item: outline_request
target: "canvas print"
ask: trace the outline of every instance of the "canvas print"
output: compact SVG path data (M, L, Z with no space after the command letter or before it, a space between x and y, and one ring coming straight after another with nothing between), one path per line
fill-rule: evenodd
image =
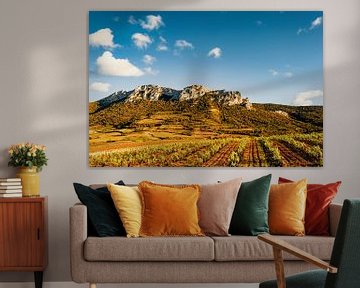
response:
M323 163L323 13L319 11L90 11L88 41L89 49L89 167L321 167Z

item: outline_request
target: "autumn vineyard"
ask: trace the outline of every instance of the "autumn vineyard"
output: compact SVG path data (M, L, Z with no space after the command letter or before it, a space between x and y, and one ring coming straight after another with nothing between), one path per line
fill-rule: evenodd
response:
M108 166L112 167L123 166L129 166L136 167L147 166L174 167L189 166L194 167L198 166L207 167L221 166L236 167L273 167L282 166L286 167L297 166L322 166L322 133L314 133L312 134L300 134L296 136L288 136L288 135L269 137L252 138L248 137L239 138L230 138L214 140L185 141L182 143L175 143L154 145L149 147L136 147L120 149L115 151L100 152L92 153L90 159L90 166Z
M119 100L91 102L89 108L89 166L94 167L255 167L319 167L323 165L323 149L322 106L294 106L271 104L254 104L250 107L248 101L234 105L219 104L211 93L206 93L201 97L184 101L170 101L166 99L158 99L154 101L143 99L125 102L123 98Z

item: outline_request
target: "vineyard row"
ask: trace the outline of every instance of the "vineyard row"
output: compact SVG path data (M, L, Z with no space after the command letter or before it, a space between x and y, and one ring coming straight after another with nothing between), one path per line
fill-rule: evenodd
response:
M323 160L323 156L322 133L313 133L311 134L305 134L285 135L254 138L249 137L208 140L196 140L185 142L162 144L129 148L105 152L100 152L90 153L89 158L90 167L100 167L104 166L111 167L221 167L278 167L285 166L289 167L306 166L322 166Z

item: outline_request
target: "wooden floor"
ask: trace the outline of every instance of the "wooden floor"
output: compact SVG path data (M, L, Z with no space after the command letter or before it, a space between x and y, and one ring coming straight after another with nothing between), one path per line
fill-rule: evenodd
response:
M214 284L98 284L96 288L258 288L258 284L219 284ZM78 284L71 282L44 282L43 288L87 288L90 286L87 284ZM34 284L29 282L19 283L0 282L0 288L34 288Z

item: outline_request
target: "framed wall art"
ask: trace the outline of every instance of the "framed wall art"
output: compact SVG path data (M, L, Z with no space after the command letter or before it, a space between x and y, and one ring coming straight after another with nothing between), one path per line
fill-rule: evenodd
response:
M90 11L89 16L89 65L89 167L322 167L323 160L323 13L319 11Z

